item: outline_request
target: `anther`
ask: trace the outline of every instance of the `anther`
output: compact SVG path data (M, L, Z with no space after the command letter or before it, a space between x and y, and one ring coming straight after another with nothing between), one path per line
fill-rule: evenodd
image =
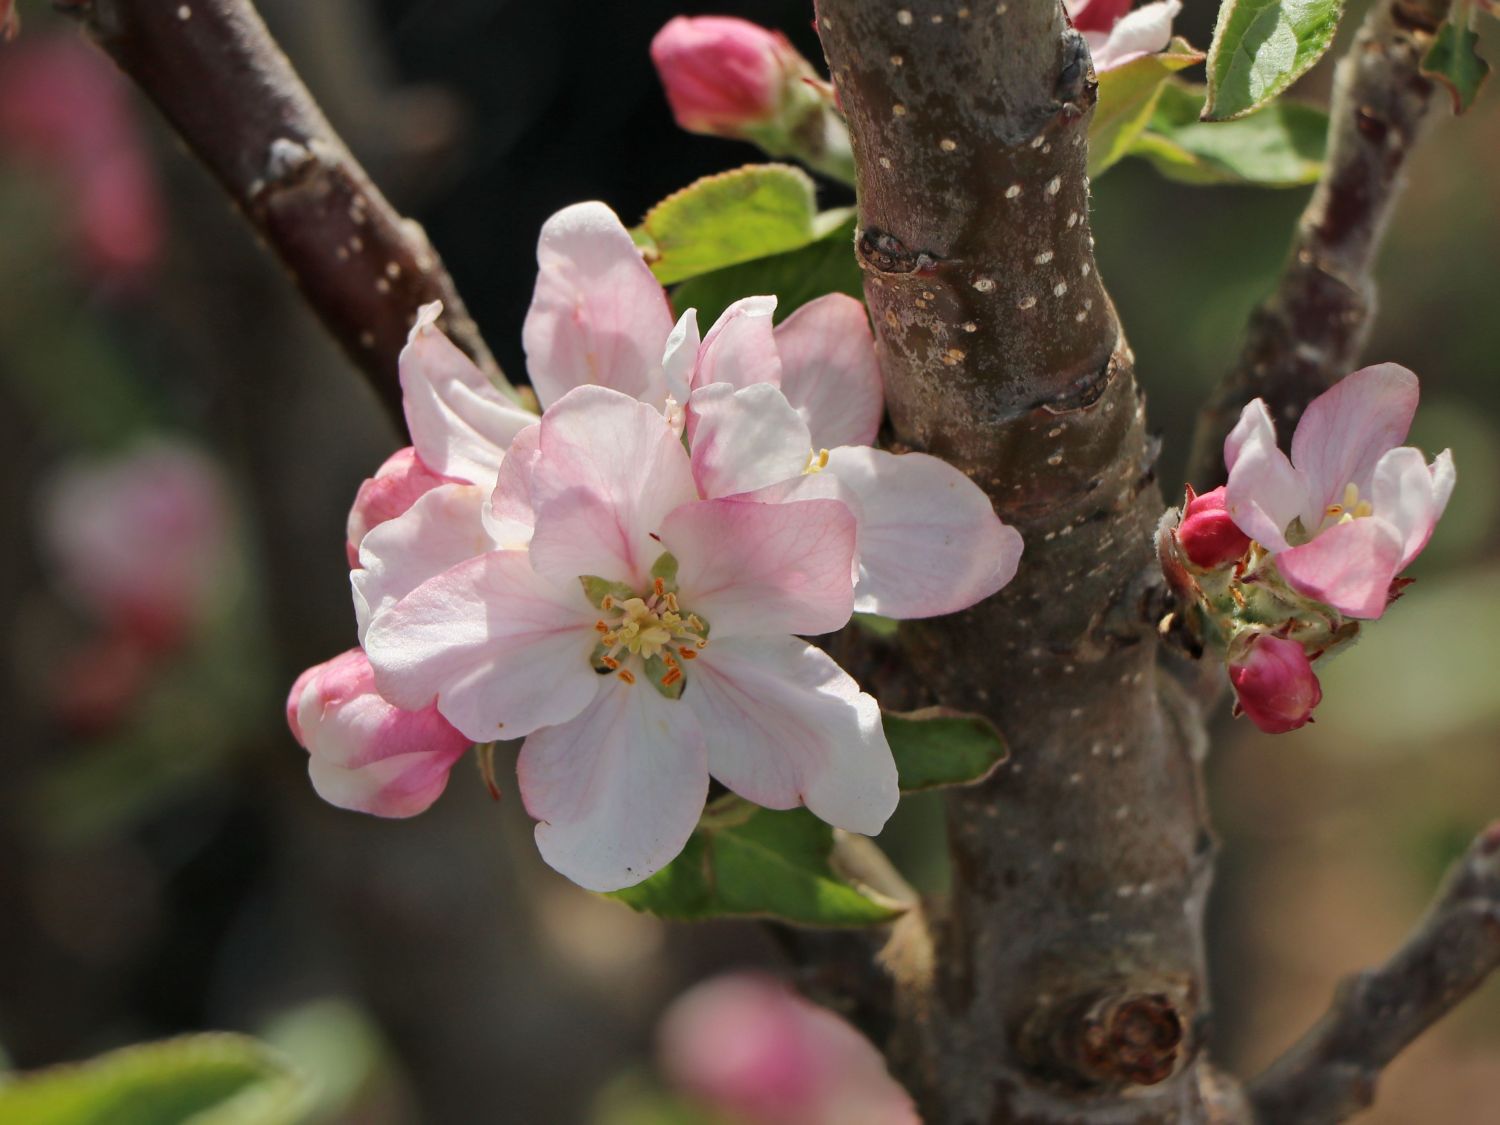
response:
M665 586L664 579L657 577L653 581L653 589L656 597L665 597Z
M620 668L616 673L619 678L628 685L633 685L636 681L635 676L627 669Z

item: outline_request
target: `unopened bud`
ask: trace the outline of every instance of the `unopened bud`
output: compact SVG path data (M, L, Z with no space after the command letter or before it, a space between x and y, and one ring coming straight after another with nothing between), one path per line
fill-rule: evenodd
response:
M1261 633L1251 635L1248 641L1232 646L1228 674L1237 696L1239 709L1266 733L1283 733L1300 728L1311 719L1312 712L1321 700L1321 688L1302 645L1294 641Z
M746 129L770 123L778 115L787 81L799 82L808 68L789 42L780 34L736 17L677 17L669 21L652 40L651 53L678 125L687 131L740 138Z
M1182 521L1176 530L1176 535L1183 554L1194 566L1207 570L1241 559L1249 547L1251 540L1233 521L1226 507L1224 486L1198 496L1189 487Z

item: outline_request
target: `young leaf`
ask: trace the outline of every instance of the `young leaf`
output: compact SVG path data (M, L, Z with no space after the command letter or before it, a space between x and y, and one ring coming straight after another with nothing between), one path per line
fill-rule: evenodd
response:
M314 1098L310 1081L279 1053L249 1037L225 1033L210 1033L127 1047L79 1064L71 1064L0 1079L0 1125L186 1125L203 1122L243 1122L258 1125L292 1125L303 1120Z
M1455 114L1462 114L1471 106L1481 87L1489 76L1490 67L1476 52L1478 37L1475 32L1450 21L1442 26L1421 65L1422 73L1437 80L1448 89Z
M830 866L834 830L802 808L783 811L760 809L734 796L712 804L681 855L648 880L610 895L637 910L673 920L699 920L731 916L756 916L815 926L863 926L891 920L905 909L900 904L842 880Z
M1332 43L1342 11L1342 0L1223 0L1207 62L1208 92L1202 120L1222 121L1248 114L1280 93L1318 61Z
M906 792L977 782L989 776L1008 756L1008 749L993 724L982 716L936 706L906 713L884 713L882 719L885 733L897 765L901 791Z
M773 294L779 298L774 318L779 322L808 301L835 291L863 299L863 277L852 249L855 225L852 209L826 212L819 217L819 228L832 223L826 234L802 248L729 267L685 281L673 290L673 307L679 310L697 308L699 323L705 330L731 302L748 294Z
M1199 185L1247 183L1273 187L1296 186L1315 182L1321 170L1326 148L1327 116L1319 108L1282 99L1245 117L1227 122L1204 123L1198 119L1206 96L1202 88L1174 82L1164 87L1151 123L1132 145L1131 155L1147 158L1166 178Z
M784 164L752 165L700 179L656 204L633 235L659 281L670 284L729 266L806 246L827 229L819 226L813 181L804 171Z
M1204 56L1181 38L1174 38L1166 51L1142 57L1099 75L1098 103L1089 128L1089 175L1096 176L1127 155L1133 142L1151 119L1158 97L1164 85L1173 73L1203 60Z

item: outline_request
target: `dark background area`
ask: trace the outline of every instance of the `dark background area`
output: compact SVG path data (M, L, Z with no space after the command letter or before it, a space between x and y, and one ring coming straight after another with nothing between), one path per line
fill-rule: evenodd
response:
M229 1027L269 1035L346 1094L328 1119L367 1122L647 1122L631 1093L650 1082L652 1028L664 1005L688 983L729 965L776 964L774 942L756 925L665 926L573 888L538 862L512 785L495 806L467 761L433 810L409 822L381 822L323 806L281 718L283 693L298 671L353 644L342 521L356 487L399 442L369 394L197 167L136 102L166 205L166 244L149 274L120 285L70 259L65 193L53 169L0 146L0 638L0 1049L24 1069L194 1028ZM1213 917L1217 1049L1238 1067L1264 1063L1316 1015L1340 975L1385 956L1416 917L1444 865L1500 807L1500 564L1500 317L1500 98L1490 89L1466 119L1442 119L1419 155L1380 269L1382 315L1367 354L1408 364L1424 378L1416 445L1454 448L1460 486L1406 600L1326 675L1317 726L1274 740L1223 717L1211 764L1223 849ZM677 132L646 56L655 29L680 11L739 14L784 31L810 57L819 58L806 1L713 4L419 0L265 0L263 12L347 139L399 206L423 222L507 373L524 378L518 335L534 279L535 232L550 213L579 199L603 198L628 222L694 177L758 159L751 147ZM62 465L164 433L185 437L217 458L237 510L234 558L212 626L153 673L106 730L80 728L59 685L99 627L63 590L41 534L48 482ZM1175 490L1194 408L1231 361L1247 311L1271 287L1306 190L1187 189L1130 160L1094 184L1099 266L1122 315L1165 447L1161 478ZM1493 985L1389 1071L1373 1122L1500 1124L1500 994ZM888 835L927 888L942 889L937 802L909 800ZM41 4L22 4L26 33L9 52L74 29ZM1178 30L1200 46L1209 41L1215 5L1189 0ZM1298 90L1316 102L1327 97L1326 62ZM825 206L848 202L845 189L824 185Z

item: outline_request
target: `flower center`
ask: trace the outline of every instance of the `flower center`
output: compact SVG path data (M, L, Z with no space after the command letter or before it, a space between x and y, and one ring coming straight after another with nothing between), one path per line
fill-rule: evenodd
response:
M1325 530L1336 525L1349 522L1356 518L1368 517L1373 514L1373 507L1369 501L1360 498L1359 489L1355 483L1350 482L1346 486L1340 501L1329 505L1325 508L1324 517L1318 531Z
M580 578L586 593L602 614L593 627L600 636L591 656L592 666L602 674L613 674L627 684L636 684L638 673L643 674L660 693L671 699L679 698L686 684L684 665L697 658L699 651L708 645L709 625L697 615L681 608L674 585L676 559L666 553L653 565L652 587L642 596L625 586L589 576Z

